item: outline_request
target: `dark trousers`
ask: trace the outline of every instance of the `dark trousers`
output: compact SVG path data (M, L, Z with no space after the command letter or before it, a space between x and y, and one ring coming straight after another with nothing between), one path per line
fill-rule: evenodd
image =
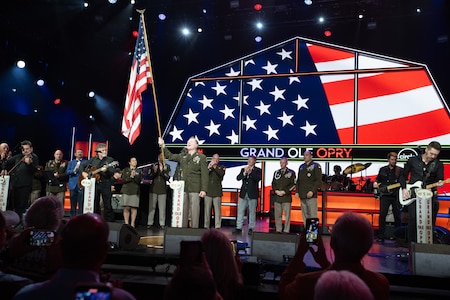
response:
M401 227L401 222L400 205L396 195L384 195L380 197L380 205L379 226L378 237L385 238L386 222L386 218L390 207L392 204L392 211L394 219L395 228Z
M29 186L12 187L12 191L13 207L15 212L19 215L21 222L22 220L23 214L25 213L29 206L29 200L31 192L31 185Z
M104 211L104 217L107 222L114 222L115 218L114 217L114 212L111 204L112 198L111 183L109 182L97 182L96 185L96 191L94 205L94 212L98 214L101 214L100 203L100 195L103 201Z
M83 214L84 196L83 190L77 187L75 188L70 190L70 216L72 217L78 214Z
M417 242L417 230L416 209L416 201L408 206L408 230L407 234L408 234L407 238L408 242ZM436 196L433 196L432 200L432 220L433 232L436 224L436 219L439 208L439 203Z

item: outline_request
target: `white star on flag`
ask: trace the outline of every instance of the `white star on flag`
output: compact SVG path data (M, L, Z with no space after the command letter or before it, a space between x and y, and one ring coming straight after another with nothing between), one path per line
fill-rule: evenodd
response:
M307 109L309 109L309 108L306 104L306 103L309 99L310 98L305 98L303 99L298 93L298 97L297 100L292 101L293 103L297 105L297 111L301 109L303 107Z
M277 74L276 67L279 65L277 64L273 64L273 65L269 62L271 61L267 61L267 65L262 67L262 69L265 69L267 73L267 75L271 74L274 73L272 74Z
M279 140L278 139L278 138L276 134L277 134L279 130L277 128L276 130L272 129L270 125L268 125L268 129L262 132L265 133L267 136L269 142L272 138Z
M194 122L198 124L199 123L197 119L197 115L198 117L199 113L194 113L189 107L189 112L188 114L184 114L183 117L187 118L188 125L192 122Z
M211 103L213 102L213 99L209 99L204 95L203 94L203 98L202 100L198 100L198 102L202 103L203 107L203 111L204 110L208 107L211 107L209 108L213 109L213 107Z
M215 124L211 119L210 121L210 125L205 126L205 128L209 130L209 136L212 136L214 134L220 135L219 130L218 132L218 128L222 125L220 124Z
M244 95L242 100L243 100L244 105L248 105L248 101L246 100L250 97L248 95ZM238 95L232 98L235 100L239 102L240 100L240 92L238 92Z
M294 115L287 115L284 110L283 112L283 116L279 117L276 117L283 122L282 126L284 127L287 124L289 124L293 126L294 125L291 120L292 119Z
M285 89L279 90L277 86L275 86L275 90L269 93L272 94L274 97L274 101L275 103L278 99L282 99L285 100L285 96L284 98L283 93L287 90Z
M238 76L240 73L239 69L238 71L234 71L233 67L231 67L230 70L230 72L224 74L227 76L231 77Z
M224 109L220 110L220 112L224 114L224 120L225 120L229 117L233 118L233 119L235 118L233 114L233 113L235 109L231 109L226 105L224 105Z
M296 82L301 83L301 82L298 76L290 76L289 79L289 85L290 85L294 82ZM290 69L290 73L294 73L292 69Z
M292 59L291 55L292 53L292 51L286 51L283 47L281 52L277 52L276 54L280 55L283 61L286 58Z
M234 130L232 130L232 132L230 136L226 136L227 139L229 139L231 144L238 144L239 140L239 136L236 134Z
M248 64L252 64L255 65L255 63L253 59L251 59L246 61L245 60L244 65L247 66Z
M227 87L226 85L222 86L219 82L216 82L216 86L211 88L216 91L216 96L220 95L221 94L227 95L226 91L225 93L225 88Z
M269 109L271 105L272 104L267 104L267 105L265 104L261 101L260 100L260 105L255 106L255 108L257 108L260 112L260 116L264 114L264 113L268 113L266 114L270 115Z
M205 83L202 81L198 81L194 82L194 85L195 87L200 86L205 86Z
M255 129L256 131L257 129L255 125L256 119L254 120L250 119L249 116L246 116L246 120L242 122L246 127L246 131L247 131L251 128Z
M306 138L309 134L313 134L317 136L316 132L314 131L316 130L314 130L317 125L311 125L306 119L306 125L304 126L299 127L303 130L305 130L305 136Z
M169 133L172 137L172 142L173 142L178 139L182 141L183 141L181 135L182 134L184 130L178 130L176 126L173 126L173 130L170 132Z
M196 134L194 137L197 141L199 145L201 145L206 141L204 140L200 140Z
M249 82L246 83L252 86L252 91L254 91L256 89L260 89L262 90L261 84L263 80L261 79L253 79Z

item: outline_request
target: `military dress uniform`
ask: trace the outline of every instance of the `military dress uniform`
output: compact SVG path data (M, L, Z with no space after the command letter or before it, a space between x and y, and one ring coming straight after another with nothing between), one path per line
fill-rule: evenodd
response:
M317 218L317 197L318 191L321 187L322 173L321 166L317 163L312 161L309 163L304 163L299 167L297 183L296 184L296 190L300 198L301 202L302 214L303 220L305 223L307 218ZM307 198L307 195L310 190L313 194L312 198Z
M225 174L226 167L222 165L218 165L209 169L209 175L208 190L207 194L205 198L204 217L204 228L210 228L210 223L212 204L214 207L214 212L215 228L221 228L221 202L223 193L222 190L222 181Z
M150 185L149 198L149 210L147 222L147 226L149 227L153 226L154 221L154 217L156 209L156 205L158 204L159 214L159 224L161 228L165 228L166 217L167 195L167 183L170 178L170 174L171 170L170 165L166 164L159 166L158 162L151 167L149 169L149 177L152 181ZM156 173L153 167L156 165L158 166Z
M209 172L208 172L206 156L198 152L192 154L188 153L174 154L170 152L167 148L164 148L165 157L170 160L179 162L179 166L180 180L183 180L185 185L184 189L185 195L184 197L182 227L188 227L189 209L191 209L192 223L193 228L199 228L200 208L200 199L199 195L200 191L207 192L208 188Z
M58 177L48 175L46 189L46 195L53 195L60 199L64 207L64 202L65 194L67 187L68 176L66 173L68 164L68 160L62 160L59 162L54 161L56 160L51 160L47 162L45 168L45 172L53 174L56 173L58 174Z
M295 188L296 184L296 175L294 171L288 168L283 169L279 169L274 172L272 183L272 190L280 190L285 192L285 195L280 196L274 193L274 211L276 232L282 232L282 216L283 210L285 215L285 221L284 232L289 234L290 228L290 216L292 200L292 196L291 191Z

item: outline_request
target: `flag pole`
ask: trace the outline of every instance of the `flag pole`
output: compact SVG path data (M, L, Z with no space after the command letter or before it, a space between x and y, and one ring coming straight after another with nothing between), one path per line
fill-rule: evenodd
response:
M161 126L160 124L159 111L156 94L155 83L152 67L148 42L146 28L145 20L144 15L145 9L141 9L143 10L137 10L137 11L141 16L143 25L144 37L144 41L146 48L146 52L147 54L149 67L151 76L152 76L152 85L151 83L155 110L157 124L158 134L159 137L162 137ZM164 165L165 163L164 152L161 148L161 152L163 163Z

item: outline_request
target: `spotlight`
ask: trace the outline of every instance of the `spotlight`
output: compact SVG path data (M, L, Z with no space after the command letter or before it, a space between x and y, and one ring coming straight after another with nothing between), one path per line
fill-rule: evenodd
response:
M18 60L17 63L17 67L21 69L25 68L26 64L25 61L21 60Z
M38 79L36 82L37 85L41 87L41 85L42 87L45 83L43 79Z
M307 5L312 5L312 0L306 0L303 2Z
M90 98L94 98L95 96L95 92L94 91L90 91L88 94L88 95Z
M255 37L255 41L258 43L260 43L262 40L262 36L259 36L259 35Z
M130 0L130 4L134 5L135 4L135 0Z
M263 6L262 5L261 3L257 3L253 6L254 10L259 11L261 10Z
M111 4L116 4L117 0L109 0L107 1Z
M61 99L59 98L57 98L53 101L54 105L59 105L61 103Z
M361 12L358 16L359 19L363 19L364 17L364 16Z
M132 32L132 36L135 38L137 38L138 34L138 31L134 30Z
M93 115L89 115L89 119L92 121L95 121L95 117Z
M84 2L84 4L83 4L86 9L89 5L89 3L88 2Z
M183 28L182 30L182 34L186 36L190 34L190 32L188 28Z
M204 30L203 29L199 27L198 29L197 27L197 32L200 33Z
M36 109L33 110L35 114L36 113L39 111Z
M421 13L421 9L420 8L416 8L416 13L420 14Z
M13 88L11 89L13 93L16 93L17 91L17 89L15 88Z
M325 19L323 18L325 17L319 17L318 21L321 23L323 23Z
M202 13L205 14L207 13L207 11L204 7L204 9L202 9Z
M262 29L263 28L263 24L260 22L259 21L256 25L256 26L258 29Z
M332 33L330 29L325 29L324 31L324 35L327 37L329 37L333 34Z
M164 21L166 19L166 15L164 13L160 13L158 16L159 20Z

